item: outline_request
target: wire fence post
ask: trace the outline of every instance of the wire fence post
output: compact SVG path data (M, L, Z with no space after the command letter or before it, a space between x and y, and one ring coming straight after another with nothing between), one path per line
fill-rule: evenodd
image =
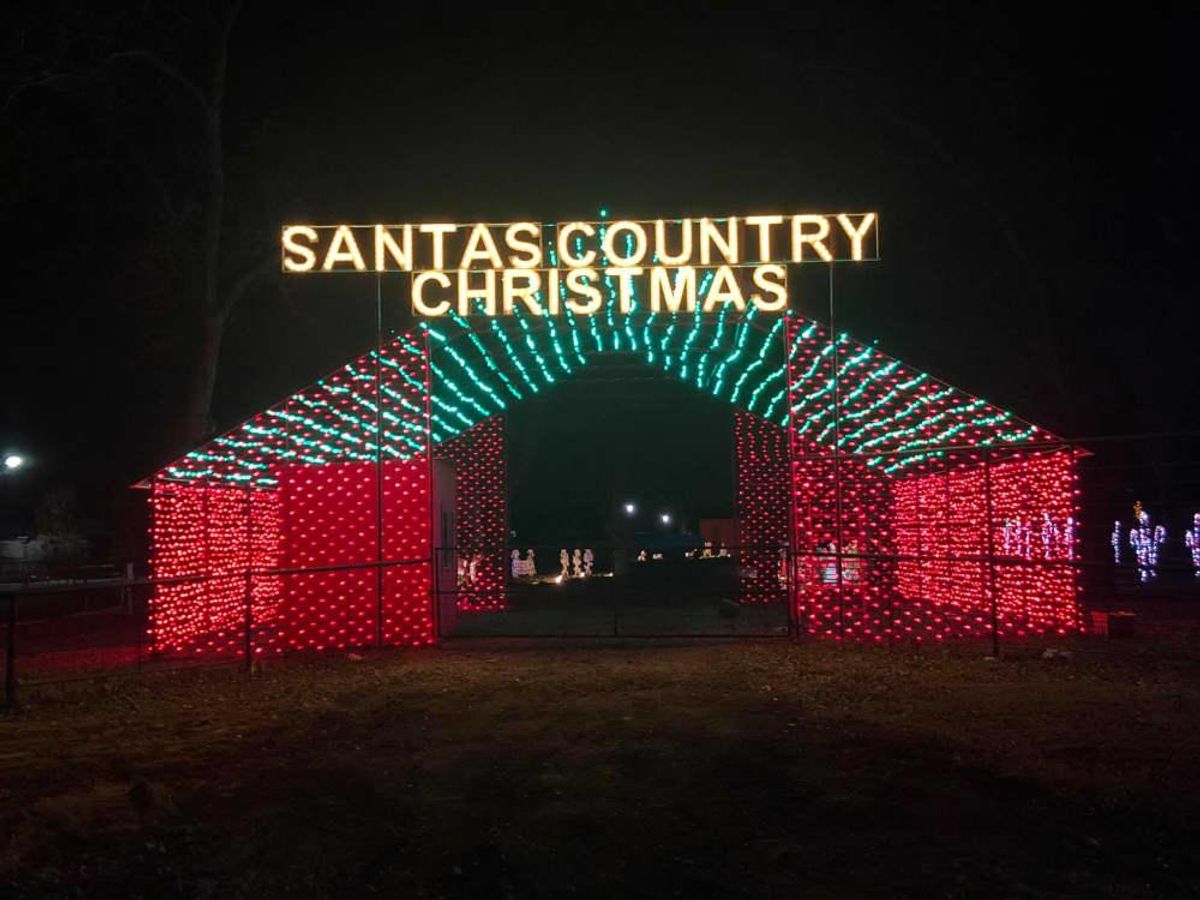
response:
M17 685L15 663L16 648L17 594L13 592L7 595L8 599L7 610L8 610L5 649L5 689L4 710L12 712L18 709Z
M785 577L785 602L787 610L787 627L789 636L793 641L799 638L799 630L794 608L794 558L789 541L783 548Z
M144 652L144 645L149 625L149 605L147 596L147 606L145 619L136 631L135 650L135 666L138 672L142 671ZM131 562L127 570L127 578L130 601L130 612L131 618L137 614L135 606L135 590L133 584L133 567Z

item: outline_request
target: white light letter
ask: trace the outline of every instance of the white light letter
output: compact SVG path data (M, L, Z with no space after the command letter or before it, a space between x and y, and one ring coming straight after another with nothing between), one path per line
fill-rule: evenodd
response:
M429 305L424 298L424 287L427 282L432 281L444 288L448 288L452 285L450 279L445 273L438 271L424 271L414 275L412 281L412 305L419 314L427 316L444 316L451 306L449 298L442 300L433 305Z
M496 316L496 284L495 271L489 269L482 272L485 282L483 288L470 288L470 277L473 273L468 270L461 270L457 273L458 281L458 314L464 317L473 313L475 304L471 303L472 299L479 298L484 300L484 311L487 316Z
M666 224L664 220L660 219L655 221L655 249L657 256L657 262L666 265L675 265L684 264L690 261L692 253L692 220L684 219L680 222L681 240L681 249L679 255L672 255L666 252L666 238L665 234Z
M619 221L614 223L606 229L603 241L603 249L607 259L618 267L624 267L637 266L642 260L645 255L647 247L645 231L639 223L628 221ZM628 255L624 255L618 252L615 245L617 233L627 231L634 236L634 250Z
M532 222L517 222L509 225L505 233L505 241L510 250L524 253L528 256L509 255L509 264L515 268L524 269L538 268L542 265L541 226ZM521 241L518 236L522 233L528 234L535 240L531 241Z
M403 271L410 271L412 267L412 225L402 225L402 236L403 246L397 244L385 226L377 224L375 228L375 271L382 272L386 270L387 255L390 255L395 261L399 269Z
M335 264L343 262L352 262L356 271L366 271L366 266L356 241L349 226L343 225L337 227L322 266L323 271L331 271Z
M573 297L568 297L565 305L573 312L583 315L591 315L601 308L603 301L601 293L591 282L595 281L597 277L595 270L590 268L577 268L571 270L567 275L566 281L568 290L589 298L587 303L581 303Z
M705 218L700 219L700 240L701 260L703 264L707 265L711 263L711 248L715 244L727 262L731 264L737 264L739 260L737 217L730 217L726 222L726 234L723 238L717 226L712 220Z
M617 277L619 290L618 297L618 309L623 315L631 311L633 287L632 277L642 274L643 269L639 267L612 267L605 270L606 274Z
M312 270L316 262L316 255L312 248L296 241L296 237L302 237L314 244L318 241L318 234L314 228L307 226L290 226L283 229L282 238L284 255L283 262L283 268L290 272L306 272ZM294 255L299 256L299 261L293 258Z
M473 229L460 259L460 269L470 269L473 263L479 260L489 263L491 269L503 269L504 265L488 226L484 224L476 224Z
M804 248L805 244L811 244L819 257L826 262L831 262L834 258L824 243L830 232L830 227L827 217L820 215L805 214L793 216L792 221L792 261L797 263L804 262ZM804 225L813 224L817 225L817 231L806 234Z
M419 227L420 233L432 235L433 269L444 269L444 239L446 235L451 234L457 231L457 226L450 224L424 224Z
M745 222L748 227L757 226L759 230L758 239L759 254L758 259L763 262L772 262L770 228L773 225L783 224L783 216L775 216L749 216L745 218Z
M859 229L855 229L848 216L844 214L838 214L837 219L842 228L850 238L852 243L851 258L856 261L862 260L862 245L863 239L873 226L876 220L876 213L867 213L859 224Z
M582 257L575 257L570 250L569 241L570 235L577 231L589 237L594 236L595 230L585 222L571 222L559 227L557 240L559 259L569 268L579 268L591 266L595 258L595 251L589 249Z
M537 271L515 270L509 270L503 271L503 310L506 315L512 315L514 300L519 298L534 315L542 316L547 315L536 296L541 286L541 276ZM524 286L519 288L516 284L517 278L524 282Z
M667 311L674 313L682 309L687 312L693 312L695 308L696 290L696 276L695 269L691 267L682 267L675 270L675 285L671 284L671 270L661 267L653 267L651 271L651 311L656 313L663 311L664 302Z
M751 295L751 302L762 312L777 312L786 309L788 300L786 285L786 270L784 266L776 264L756 266L753 271L753 279L755 286L773 296L775 300L766 300L758 293Z
M731 269L729 266L722 266L717 268L711 285L703 305L703 313L711 312L718 303L733 303L737 311L744 311L745 307L743 296Z

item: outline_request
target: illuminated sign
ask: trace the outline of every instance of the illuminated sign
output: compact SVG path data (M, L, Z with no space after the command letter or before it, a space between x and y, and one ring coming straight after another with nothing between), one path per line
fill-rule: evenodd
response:
M518 306L536 315L556 315L565 309L586 316L604 309L606 292L624 313L644 302L653 312L712 312L728 304L741 311L752 305L764 313L787 309L787 265L879 259L878 217L875 213L772 215L689 219L449 224L291 225L282 230L282 267L286 273L410 273L412 308L417 315L435 317L449 314L512 315Z

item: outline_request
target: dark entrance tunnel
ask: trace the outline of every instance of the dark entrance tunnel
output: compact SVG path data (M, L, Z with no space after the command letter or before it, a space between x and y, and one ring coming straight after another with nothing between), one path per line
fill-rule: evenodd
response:
M455 616L446 637L634 636L781 635L788 631L785 602L744 605L746 572L736 553L700 557L701 519L734 519L735 507L734 413L729 403L648 365L643 354L611 352L594 356L587 365L550 388L511 406L505 414L510 537L502 560L506 584L503 608ZM570 557L577 548L595 555L582 578ZM776 576L773 564L761 572L766 581ZM568 567L562 570L561 551L568 552ZM637 508L631 516L624 507L629 502Z
M509 409L507 418L510 525L516 546L597 544L632 538L638 543L673 545L698 539L698 523L701 518L727 518L733 515L733 472L730 404L662 373L646 363L643 353L611 353L600 355L573 376ZM626 518L625 502L636 504L635 515ZM658 517L665 512L672 517L667 526Z

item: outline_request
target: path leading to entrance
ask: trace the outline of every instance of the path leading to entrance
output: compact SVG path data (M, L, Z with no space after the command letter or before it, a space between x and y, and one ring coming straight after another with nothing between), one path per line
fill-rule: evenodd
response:
M443 637L643 637L666 636L689 637L783 637L789 635L789 612L781 590L776 602L744 603L742 585L732 558L727 560L685 561L660 561L632 565L628 573L614 578L609 571L581 579L546 576L536 581L511 581L506 588L506 606L503 610L461 614Z

